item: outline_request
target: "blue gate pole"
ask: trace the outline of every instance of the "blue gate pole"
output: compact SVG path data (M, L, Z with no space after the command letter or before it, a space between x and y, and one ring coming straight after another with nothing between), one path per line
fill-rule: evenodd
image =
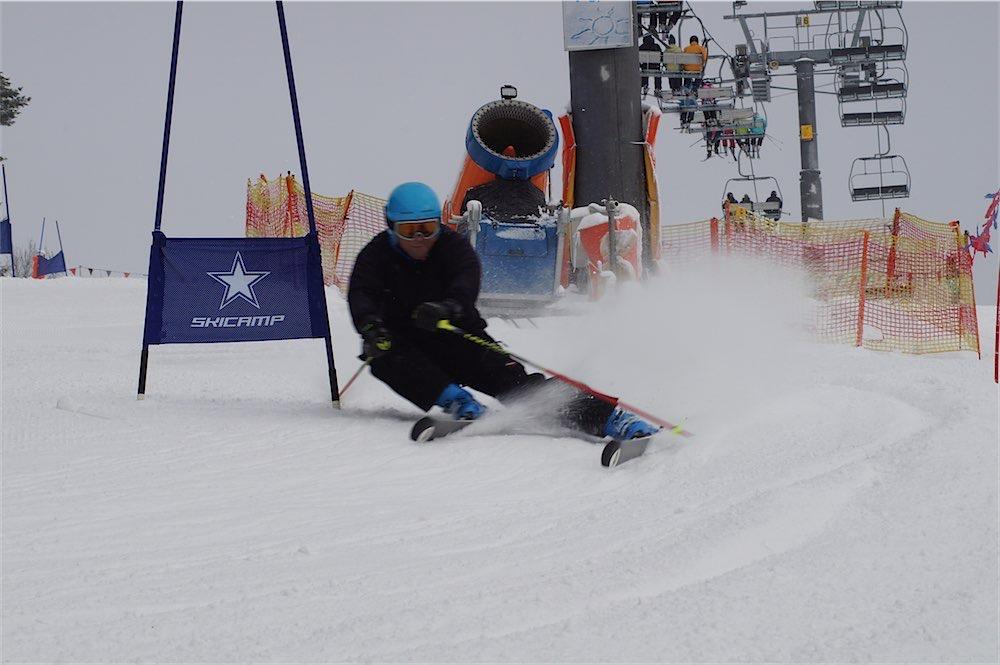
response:
M63 256L64 268L64 276L68 276L68 273L66 269L66 256L64 252L63 245L61 241L61 235L59 227L58 220L55 220L58 242L59 242L60 252Z
M176 4L175 20L170 70L166 106L164 130L155 218L154 230L159 231L161 226L170 133L180 39L183 0L178 0ZM141 354L137 398L141 400L144 396L146 382L148 358L148 346L145 341L146 337L144 330L144 339ZM146 279L152 279L151 270Z
M276 6L285 64L300 164L303 178L304 189L311 236L314 242L317 256L321 256L312 198L298 104L285 18L282 0L276 0ZM335 409L340 407L339 389L332 348L331 333L329 323L325 340L326 352L328 364L328 371L332 400ZM323 307L323 316L328 319L327 307L324 290Z
M11 276L16 278L15 256L13 242L12 225L6 179L5 165L0 164L0 170L2 170L2 174L4 194L4 199L7 215L7 220L11 227Z

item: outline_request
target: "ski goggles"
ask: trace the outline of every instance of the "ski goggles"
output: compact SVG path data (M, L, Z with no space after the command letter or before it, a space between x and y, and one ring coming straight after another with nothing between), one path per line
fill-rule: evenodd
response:
M428 220L405 221L401 221L393 223L393 231L398 237L410 240L420 237L425 238L432 238L437 236L440 231L440 220L436 219L426 219Z

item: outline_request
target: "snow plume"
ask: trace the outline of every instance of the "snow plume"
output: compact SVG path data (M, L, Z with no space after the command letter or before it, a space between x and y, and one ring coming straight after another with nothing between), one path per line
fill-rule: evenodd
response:
M639 328L648 332L650 357L636 367L655 367L666 381L662 383L678 400L711 412L738 411L794 384L808 380L809 369L800 365L805 354L792 352L808 340L801 328L813 313L806 278L803 272L771 265L759 260L729 257L667 272L663 276L650 282L651 294L636 294L636 309L643 295L652 304Z
M668 270L642 284L626 283L581 317L570 317L546 323L546 357L530 358L671 421L694 427L695 420L711 421L711 414L740 412L772 394L809 379L810 369L802 366L803 353L792 355L794 349L807 341L801 329L810 312L806 277L800 272L730 257L723 261L707 261L699 265ZM522 331L501 331L514 350ZM544 410L555 405L549 402L531 408ZM816 354L825 348L816 345Z

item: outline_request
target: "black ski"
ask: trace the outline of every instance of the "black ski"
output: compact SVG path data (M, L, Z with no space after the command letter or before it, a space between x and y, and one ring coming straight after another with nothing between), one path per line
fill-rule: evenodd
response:
M448 418L442 418L430 416L424 416L416 422L411 430L410 437L412 441L419 442L425 442L440 438L461 430L474 422L473 420L455 420Z
M612 468L630 460L639 457L644 454L647 447L652 436L638 438L625 440L613 440L607 443L602 450L601 461L602 466Z

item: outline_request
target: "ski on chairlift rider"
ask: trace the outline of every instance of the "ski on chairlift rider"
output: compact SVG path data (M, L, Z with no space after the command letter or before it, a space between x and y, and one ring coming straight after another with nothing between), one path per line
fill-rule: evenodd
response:
M353 324L363 340L363 357L370 360L371 374L426 413L436 404L455 419L477 419L487 411L466 386L508 403L539 397L539 391L560 396L556 416L561 426L594 436L624 439L653 435L659 428L612 404L538 374L526 372L524 366L507 355L475 343L439 327L441 320L494 345L496 341L486 333L486 324L475 306L480 291L481 270L480 259L466 238L441 224L441 205L433 190L421 182L408 182L395 187L384 206L388 228L374 237L358 254L349 282L348 302Z

